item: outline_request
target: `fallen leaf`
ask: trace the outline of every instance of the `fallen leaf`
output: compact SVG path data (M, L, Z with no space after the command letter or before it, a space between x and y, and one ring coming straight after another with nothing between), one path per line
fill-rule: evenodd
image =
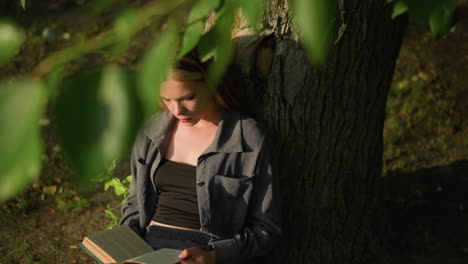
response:
M57 186L55 185L51 185L49 186L45 186L43 189L43 193L53 196L54 196L57 190Z

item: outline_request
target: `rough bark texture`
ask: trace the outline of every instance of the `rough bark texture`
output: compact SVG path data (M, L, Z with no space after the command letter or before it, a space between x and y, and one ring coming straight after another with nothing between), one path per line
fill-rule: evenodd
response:
M331 49L326 66L320 69L311 66L301 46L297 43L291 17L288 13L290 3L284 0L272 1L262 30L267 36L262 38L240 37L238 62L250 81L246 93L262 103L257 105L259 116L271 129L276 142L273 150L276 156L282 199L284 235L282 243L269 259L267 263L387 263L385 251L374 229L374 223L377 204L376 182L381 174L382 164L382 137L386 100L403 34L404 22L390 19L391 7L382 0L350 0L342 2L343 22L340 17L335 21L336 27L344 29L342 36ZM245 29L237 31L245 36Z

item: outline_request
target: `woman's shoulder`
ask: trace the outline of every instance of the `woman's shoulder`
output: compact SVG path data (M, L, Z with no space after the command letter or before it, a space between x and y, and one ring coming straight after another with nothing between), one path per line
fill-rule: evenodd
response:
M144 122L143 129L153 129L157 126L158 126L163 122L166 120L170 119L172 115L168 111L164 110L160 110L152 115Z
M263 143L268 134L268 131L264 124L252 117L243 113L237 112L231 112L230 114L234 116L237 123L236 126L239 126L242 136L242 137L247 144L251 146L260 145Z
M169 126L172 119L172 115L166 111L159 111L146 119L136 135L134 143L134 147L140 148L144 148L148 144L151 142L157 142L163 137L166 130Z
M173 119L173 118L172 114L167 111L163 110L157 112L148 118L144 123L141 129L140 128L140 133L144 134L151 139L155 140L156 139L162 136L171 123Z

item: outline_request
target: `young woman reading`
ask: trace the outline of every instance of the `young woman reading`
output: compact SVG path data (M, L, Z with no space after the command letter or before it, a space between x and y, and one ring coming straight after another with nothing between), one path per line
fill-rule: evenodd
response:
M280 236L279 215L272 184L273 172L270 157L269 147L264 130L255 120L230 108L219 92L212 92L205 84L206 64L201 63L196 52L191 52L176 63L160 90L160 100L164 110L154 115L136 138L131 159L131 171L133 176L130 187L130 193L122 207L122 215L121 224L128 225L141 236L154 248L173 248L183 250L179 257L182 264L191 263L207 264L242 263L249 263L254 257L267 254ZM226 89L225 84L221 84L218 90Z

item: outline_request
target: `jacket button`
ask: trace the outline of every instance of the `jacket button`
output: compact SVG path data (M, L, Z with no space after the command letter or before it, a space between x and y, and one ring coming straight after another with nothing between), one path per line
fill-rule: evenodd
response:
M202 187L200 186L204 186L205 182L203 181L198 181L196 182L197 186Z

